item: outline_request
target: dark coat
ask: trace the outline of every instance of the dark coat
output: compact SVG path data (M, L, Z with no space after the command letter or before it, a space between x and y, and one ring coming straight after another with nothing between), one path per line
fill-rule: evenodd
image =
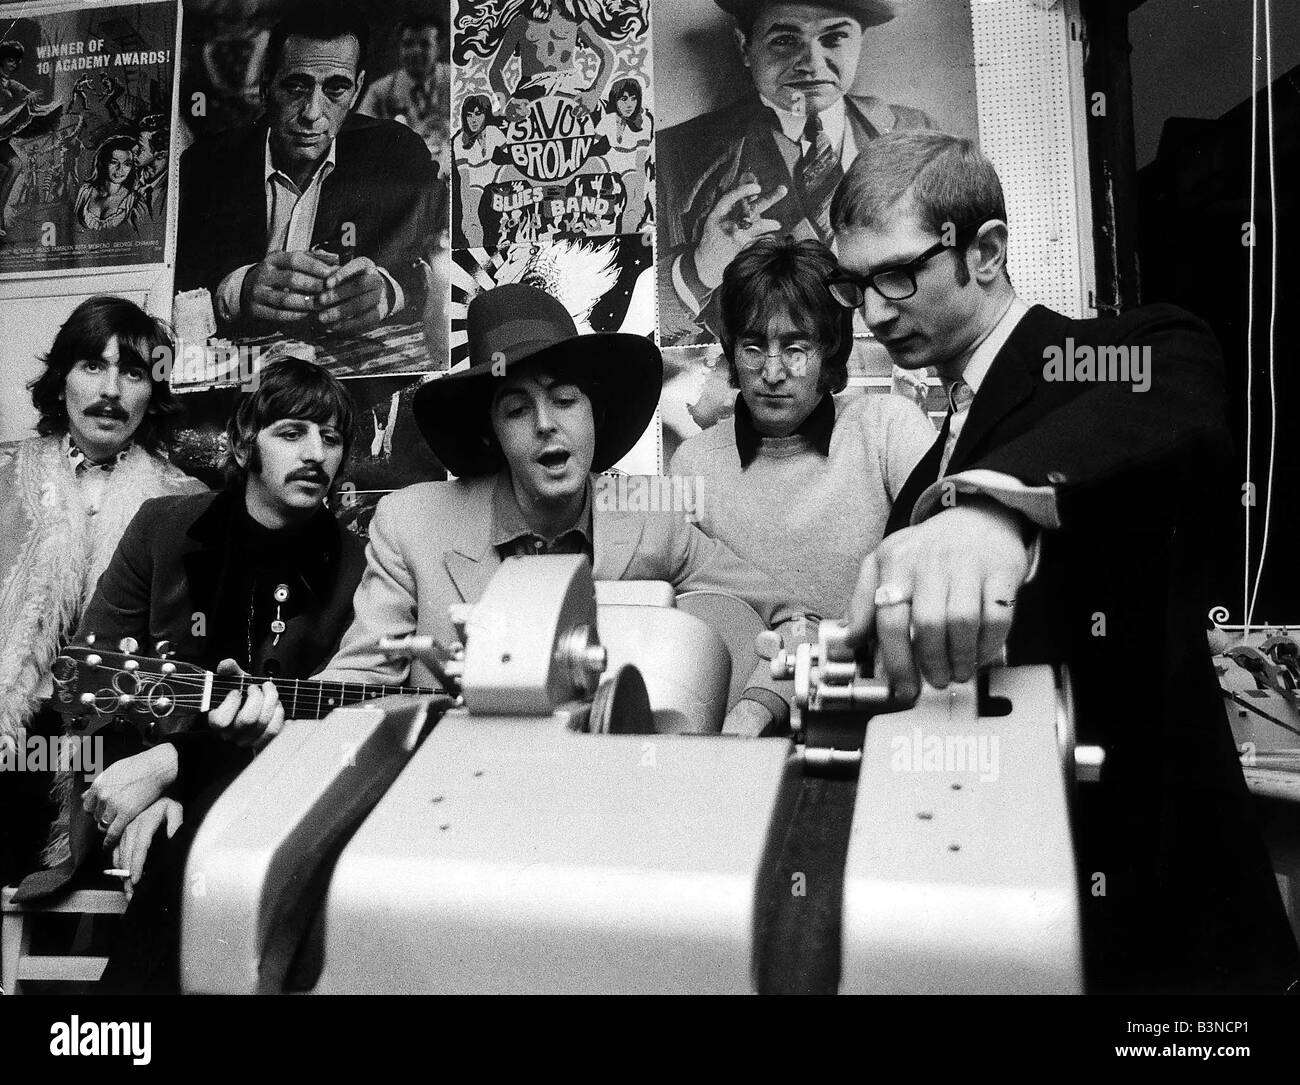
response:
M1028 312L991 365L953 451L947 474L974 469L1002 472L1031 485L1055 485L1061 527L1042 531L1039 571L1018 597L1008 648L1011 663L1068 663L1076 699L1079 742L1101 744L1107 751L1102 783L1081 785L1074 811L1090 983L1095 988L1276 989L1300 974L1297 955L1257 827L1218 689L1206 637L1207 525L1223 492L1232 449L1223 414L1222 363L1218 345L1202 322L1173 306L1150 306L1113 319L1071 320L1038 305ZM1069 337L1078 345L1150 346L1150 389L1137 393L1129 383L1048 381L1044 377L1045 347L1065 347ZM920 493L936 479L939 444L916 468L895 504L888 531L905 527Z
M436 198L435 167L422 140L404 125L354 114L346 119L337 137L335 168L323 182L311 242L339 241L345 222L355 225L355 255L368 257L394 277L406 294L401 319L421 320L428 289L421 260L427 259L441 225L432 214ZM259 262L266 256L267 230L264 169L267 125L260 123L210 135L192 145L181 158L176 291L207 288L215 301L220 280L238 267ZM234 332L263 330L242 320Z
M141 654L151 654L158 641L169 641L175 659L211 670L231 652L229 645L244 643L244 631L220 628L221 615L227 611L239 557L232 544L232 529L242 499L238 491L156 499L146 502L128 527L83 616L75 639L80 642L90 633L111 650L123 636L136 639ZM252 661L240 657L241 664L259 674L273 668L280 679L307 678L330 659L352 619L352 598L364 568L364 544L323 511L306 536L298 579L288 583L289 595L281 612L287 628L273 648L268 630L260 630ZM177 797L192 794L247 753L201 729L174 739L181 757Z

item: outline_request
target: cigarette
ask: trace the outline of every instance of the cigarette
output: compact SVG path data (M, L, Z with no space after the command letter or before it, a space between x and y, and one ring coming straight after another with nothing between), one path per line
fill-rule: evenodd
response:
M130 869L113 868L103 870L104 875L112 877L128 878L132 875Z

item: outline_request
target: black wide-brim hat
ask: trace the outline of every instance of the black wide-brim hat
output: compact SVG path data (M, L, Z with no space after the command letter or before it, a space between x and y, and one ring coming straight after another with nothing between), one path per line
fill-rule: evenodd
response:
M820 6L842 11L856 19L864 29L889 22L896 17L897 0L807 0L809 6ZM742 14L774 0L715 0L716 5L739 20ZM800 0L787 0L797 4Z
M662 390L663 364L659 349L646 337L620 333L579 334L573 318L562 303L540 288L510 283L478 294L470 303L466 320L471 367L425 383L416 392L413 408L416 422L430 448L451 474L464 478L496 473L506 462L491 434L490 407L498 382L521 364L544 365L579 380L590 392L596 429L593 471L604 471L632 450L652 419Z

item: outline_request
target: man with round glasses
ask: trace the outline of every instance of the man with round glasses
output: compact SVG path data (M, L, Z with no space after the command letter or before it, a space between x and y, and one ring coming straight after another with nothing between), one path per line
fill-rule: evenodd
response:
M776 580L784 579L813 618L838 616L854 586L863 560L881 541L893 500L934 438L934 429L917 405L899 395L867 395L845 401L834 398L847 384L847 362L852 345L852 312L834 298L825 285L837 266L831 252L819 241L762 237L728 265L719 290L723 349L737 394L734 414L682 443L670 464L669 474L701 478L699 527Z
M934 368L950 394L949 418L894 504L886 537L864 563L848 612L850 644L878 643L886 676L901 695L968 679L1004 646L1010 662L1064 664L1071 675L1078 739L1106 750L1101 781L1078 788L1072 808L1088 983L1091 990L1183 991L1295 989L1300 966L1227 725L1205 635L1207 528L1232 485L1222 468L1231 460L1218 347L1202 322L1173 306L1149 306L1109 319L1074 320L1019 299L1006 271L1008 228L1000 183L991 163L967 140L928 131L883 136L862 153L837 191L832 210L839 259L846 273L833 282L838 297L861 300L865 321L901 368ZM1100 362L1135 357L1146 357L1146 378ZM1064 353L1073 357L1068 377L1059 364Z

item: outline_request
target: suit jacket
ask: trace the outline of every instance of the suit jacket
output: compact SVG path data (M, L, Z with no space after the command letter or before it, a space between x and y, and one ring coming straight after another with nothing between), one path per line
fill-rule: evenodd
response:
M456 638L447 607L478 600L501 562L491 541L493 491L497 485L510 485L508 473L480 478L413 484L380 500L371 524L365 571L355 599L355 620L322 677L331 680L438 685L438 679L421 664L387 660L374 647L381 636L431 635L445 644ZM593 509L595 580L664 580L681 590L716 590L736 596L753 606L770 625L796 613L781 589L721 543L711 539L676 514L602 510L597 502Z
M406 297L400 319L421 320L427 292L422 260L431 252L440 223L434 218L435 168L423 140L402 124L354 114L346 119L336 139L336 167L323 182L311 242L339 241L345 222L355 225L356 255L369 257L399 282ZM268 237L264 177L267 124L260 123L210 135L191 146L181 158L176 291L207 288L215 300L220 280L239 267L260 262L266 255ZM227 330L246 332L264 330L243 319Z
M221 632L214 627L220 601L230 590L235 554L230 542L232 521L242 498L237 490L147 501L128 527L81 620L77 640L95 632L98 643L114 646L122 637L134 637L146 655L159 640L170 641L175 658L212 670L220 661ZM255 655L274 654L281 678L306 678L332 655L352 617L352 597L365 565L362 541L330 520L323 520L323 530L312 534L302 553L301 571L281 611L287 627L272 650L267 643ZM181 778L193 778L187 793L198 789L216 773L216 765L245 754L219 738L201 730L175 738L181 758Z
M231 589L236 554L231 544L231 527L242 494L229 491L146 500L128 526L82 617L74 640L83 643L89 633L112 651L124 636L136 639L141 655L152 655L158 641L170 641L174 658L212 670L220 662L219 635L210 622ZM300 574L282 611L287 627L272 651L284 678L306 678L333 651L351 619L351 599L363 566L362 543L325 514L324 523L305 540ZM228 782L251 761L252 754L201 727L169 737L178 752L178 778L167 794L188 807L201 792ZM23 881L24 900L62 890L99 841L79 807L80 780L61 772L58 793L61 809L48 855L56 865ZM143 746L133 731L111 728L104 733L106 764L139 753Z
M1117 318L1075 321L1037 305L1028 312L992 363L953 451L947 474L983 468L1056 489L1061 528L1042 531L1039 571L1017 599L1008 648L1011 663L1068 663L1074 690L1079 741L1099 743L1107 750L1102 782L1080 787L1074 815L1090 980L1095 987L1149 989L1270 989L1300 975L1296 953L1252 812L1207 647L1206 525L1223 493L1232 450L1223 414L1222 360L1213 336L1199 320L1169 305L1136 309ZM1130 383L1045 380L1045 348L1067 348L1069 338L1078 346L1150 347L1150 388L1138 393ZM899 494L888 531L906 526L918 496L936 478L940 447L938 441Z
M659 263L660 333L663 345L681 344L698 338L702 330L697 319L678 297L672 281L672 268L677 258L697 245L706 218L723 194L736 186L742 174L752 171L765 192L785 184L788 194L764 213L781 223L781 231L802 238L816 237L776 138L773 114L752 89L745 95L726 106L664 130L657 138L656 157L657 210L660 251ZM899 128L933 127L930 118L922 110L890 104L876 97L845 95L846 119L859 150L876 137Z

